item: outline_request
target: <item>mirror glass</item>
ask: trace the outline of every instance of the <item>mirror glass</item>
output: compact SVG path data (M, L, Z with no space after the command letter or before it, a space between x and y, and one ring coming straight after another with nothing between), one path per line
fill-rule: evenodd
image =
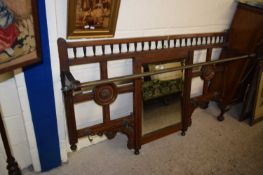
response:
M165 73L144 77L143 81L142 90L143 105L142 124L142 135L145 135L173 125L181 123L182 113L181 106L181 100L183 85L184 70L176 71ZM144 64L142 67L142 72L151 72L170 68L179 67L184 65L184 61L179 61L177 62L169 62L154 64Z

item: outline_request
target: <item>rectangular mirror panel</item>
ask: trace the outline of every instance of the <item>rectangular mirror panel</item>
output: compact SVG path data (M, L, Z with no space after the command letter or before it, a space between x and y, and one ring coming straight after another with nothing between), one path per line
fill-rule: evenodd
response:
M181 106L181 100L183 85L183 81L184 73L181 69L180 71L176 71L172 72L159 74L147 77L144 77L143 81L142 90L143 103L142 126L142 136L150 133L176 124L181 123L182 113ZM183 66L185 62L170 62L154 64L144 64L142 67L142 72L151 72L171 68Z

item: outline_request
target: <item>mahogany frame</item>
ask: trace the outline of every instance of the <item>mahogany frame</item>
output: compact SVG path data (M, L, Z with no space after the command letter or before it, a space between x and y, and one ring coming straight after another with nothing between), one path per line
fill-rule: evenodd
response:
M142 78L133 79L131 84L121 86L117 86L113 83L95 86L92 92L81 94L74 94L74 90L66 87L80 87L80 82L74 78L70 71L70 66L95 63L99 63L100 67L101 80L108 79L107 62L112 60L133 59L133 74L141 72L141 65L144 63L150 63L164 61L169 61L179 59L184 59L187 65L193 64L193 53L195 50L208 49L208 60L211 60L212 48L223 48L227 46L227 31L220 33L214 33L192 34L154 37L138 38L91 41L73 42L69 42L59 37L58 42L61 77L65 106L69 140L72 150L76 150L77 146L78 138L86 136L105 134L109 139L113 139L117 132L121 132L127 135L128 139L128 149L135 149L135 154L139 154L141 145L171 133L181 130L183 136L191 124L191 115L196 106L201 105L200 98L190 99L191 86L192 78L201 76L205 82L204 93L207 93L208 83L216 72L224 70L210 66L204 66L201 72L192 72L192 68L185 71L185 81L182 99L182 123L177 125L173 125L146 136L142 138L141 129L141 110L142 112L141 88ZM77 129L74 108L74 104L94 99L96 103L102 106L103 112L103 123L93 126L81 129ZM110 105L119 94L133 92L133 105L134 109L132 114L120 118L115 120L110 120ZM77 55L77 49L83 49L84 56L80 60ZM75 57L69 60L68 49L72 49ZM88 56L86 48L91 48L93 52L94 56ZM102 53L97 54L97 47L100 47ZM106 52L106 46L109 46L111 53ZM144 49L146 44L149 46L148 49ZM126 49L121 48L125 45Z

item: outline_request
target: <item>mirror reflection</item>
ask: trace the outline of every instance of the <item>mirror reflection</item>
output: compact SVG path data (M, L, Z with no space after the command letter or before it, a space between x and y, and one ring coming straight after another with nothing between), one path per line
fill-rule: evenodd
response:
M150 133L166 127L180 123L182 118L181 109L181 98L183 86L183 77L184 73L182 69L181 71L176 71L172 72L159 74L147 77L145 77L143 83L142 88L143 106L142 131L142 135L148 134ZM179 61L181 62L170 62L154 64L145 64L141 67L143 72L151 72L171 68L183 66L185 62Z

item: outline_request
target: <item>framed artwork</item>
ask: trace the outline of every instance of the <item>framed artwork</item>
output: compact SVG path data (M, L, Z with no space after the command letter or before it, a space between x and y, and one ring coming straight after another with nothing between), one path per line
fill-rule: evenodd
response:
M118 14L120 4L120 0L68 0L68 18L67 37L68 39L87 38L111 37L113 37L115 32L116 25Z
M261 120L263 120L263 61L261 61L258 66L259 67L258 70L257 83L256 88L255 101L253 110L253 114L251 120L251 125Z
M245 98L244 96L242 111L239 120L242 121L248 118L249 118L250 122L250 125L252 125L262 120L263 120L263 61L256 61L256 63L251 68L251 70L256 70L249 76L253 79L252 80L248 85L245 94Z
M3 73L21 67L40 61L40 44L38 20L37 13L37 0L0 0L0 73Z
M263 0L239 0L240 3L242 3L252 6L254 6L259 8L263 8Z

